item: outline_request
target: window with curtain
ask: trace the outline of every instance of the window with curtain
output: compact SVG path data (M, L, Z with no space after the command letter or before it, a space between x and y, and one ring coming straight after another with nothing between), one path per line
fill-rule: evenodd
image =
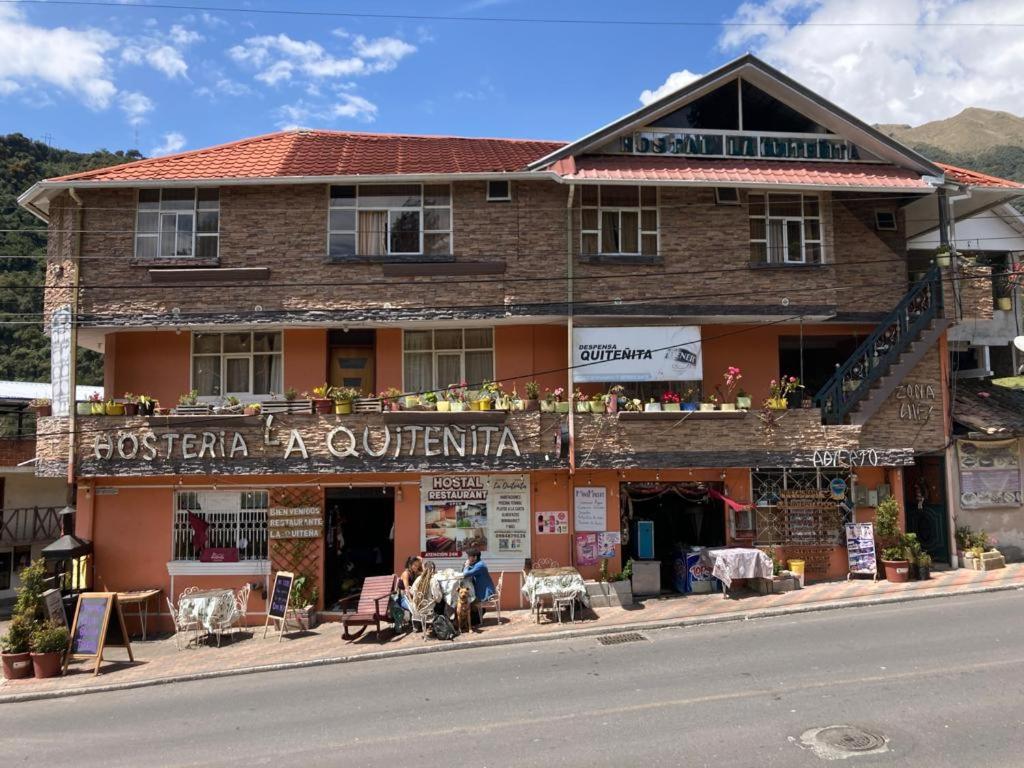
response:
M820 264L823 260L823 248L820 198L816 195L750 193L748 197L750 232L750 264Z
M394 255L447 255L451 253L451 185L381 184L377 185L331 185L330 190L328 245L329 256L337 259Z
M582 187L580 192L581 202L581 253L585 255L645 255L656 256L658 252L658 220L657 189L653 187L603 185Z
M200 397L213 398L231 395L268 395L283 392L283 371L282 334L278 332L197 333L192 336L192 388L196 389Z
M135 240L135 257L139 259L186 258L216 259L218 255L219 229L219 189L142 189L138 194Z
M195 546L195 536L188 515L194 515L206 524L206 540L209 547L238 548L240 561L265 560L268 556L267 511L269 507L269 492L262 490L242 491L180 491L175 493L175 513L172 527L173 547L173 561L199 560L200 552Z
M413 393L442 390L452 384L460 384L463 380L472 388L478 388L481 383L494 378L493 328L485 328L409 330L403 332L404 376L403 386L405 391Z

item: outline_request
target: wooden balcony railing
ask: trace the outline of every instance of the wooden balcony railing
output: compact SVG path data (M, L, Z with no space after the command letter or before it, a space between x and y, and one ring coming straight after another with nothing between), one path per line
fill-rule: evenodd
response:
M26 507L22 508L0 509L0 546L7 546L54 541L60 536L60 525L57 507Z

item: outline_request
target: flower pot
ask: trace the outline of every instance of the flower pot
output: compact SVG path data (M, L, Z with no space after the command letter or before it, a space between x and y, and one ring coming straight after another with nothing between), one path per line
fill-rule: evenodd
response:
M141 402L137 404L138 411L138 415L143 416L150 416L154 415L156 408L156 401L151 400L148 402Z
M547 400L542 400L538 403L541 412L546 412L550 413L555 411L555 402Z
M882 564L884 568L885 576L888 581L895 583L900 583L907 582L909 578L910 564L907 560L890 561L882 559Z
M736 402L736 407L743 410L749 410L752 406L752 399L749 397L737 397Z
M691 402L681 403L681 410L685 412L692 412L697 410L697 403Z
M134 416L138 415L138 403L125 403L123 407L124 409L124 415L129 416Z
M662 408L662 404L658 403L644 403L644 412L661 412Z
M400 409L400 404L396 399L395 401L391 401L387 403L387 409L392 412L398 412Z
M452 401L450 404L450 408L451 412L463 412L465 409L465 403L461 401Z
M104 415L105 411L104 405L102 402L98 403L94 402L90 402L90 415Z
M567 414L570 412L570 408L571 404L567 401L561 401L555 403L555 412L562 414Z
M92 408L90 402L77 402L76 405L76 415L90 415L92 412Z
M330 414L333 410L334 403L331 399L323 398L318 398L313 400L316 413L319 414Z
M33 672L33 667L30 653L26 652L25 653L5 654L0 654L0 663L2 663L3 676L7 679L24 679L32 676Z
M527 399L524 401L524 410L530 412L536 411L543 410L542 406L544 401L540 401L536 399Z
M699 410L703 412L715 411L715 403L699 403Z
M769 398L767 401L768 408L775 410L788 410L788 404L785 398Z
M996 299L996 305L998 310L1003 311L1008 311L1012 310L1012 299L1009 297L1000 297Z
M602 414L606 412L606 407L602 398L597 400L591 400L589 403L589 409L591 413L598 414Z
M438 400L436 404L436 410L440 412L450 412L451 403L446 400Z
M244 409L244 414L247 416L257 416L260 414L260 410L261 409L249 406Z
M51 403L46 405L37 406L34 408L37 417L47 417L52 415L52 407Z
M408 410L415 409L419 404L419 398L416 396L407 396L403 398L403 402L404 408Z
M677 412L681 411L681 405L678 403L662 403L662 410L668 412Z
M59 676L61 672L62 660L63 653L59 651L54 652L42 653L31 653L32 666L35 678L46 678Z
M946 254L937 254L935 257L935 264L941 268L945 268L949 267L951 262L951 258L949 254L945 253Z
M492 403L490 398L481 398L476 401L477 409L481 411L488 411L492 410Z
M721 411L736 411L737 406L736 403L723 403L719 406Z
M610 414L616 413L618 410L618 397L614 395L610 396L606 405L606 412Z
M575 411L579 413L590 413L589 401L585 401L579 402L579 401L575 403Z
M105 414L108 416L125 416L125 405L121 403L109 403L104 406Z
M334 401L334 414L347 415L352 413L352 401Z
M918 565L918 576L919 580L930 580L930 565Z

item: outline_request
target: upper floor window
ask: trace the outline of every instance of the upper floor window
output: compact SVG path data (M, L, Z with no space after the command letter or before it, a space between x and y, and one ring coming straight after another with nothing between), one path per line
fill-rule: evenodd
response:
M752 264L821 264L823 256L820 198L816 195L750 193L748 197L750 224L750 260Z
M139 190L135 244L135 257L141 259L164 258L189 258L216 259L218 255L219 225L219 190L204 188L192 189L145 189Z
M200 397L216 397L248 395L269 395L282 392L283 373L282 334L278 332L239 332L235 333L194 333L192 337L192 388L196 389Z
M599 186L582 186L581 191L581 254L586 255L658 255L658 222L657 189L653 187L603 185Z
M403 387L406 392L417 393L441 390L451 385L466 381L470 389L478 389L483 382L494 379L493 328L447 329L429 330L408 330L403 333L404 365Z
M451 185L392 184L388 185L331 185L330 190L328 250L330 258L363 257L393 255L447 255L451 253Z

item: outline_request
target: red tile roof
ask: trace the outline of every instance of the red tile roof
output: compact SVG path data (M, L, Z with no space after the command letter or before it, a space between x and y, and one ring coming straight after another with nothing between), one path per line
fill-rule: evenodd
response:
M326 131L298 130L264 135L203 149L60 177L50 181L147 181L326 176L511 172L523 169L528 163L562 147L564 143L526 140L373 134Z
M978 187L990 187L1014 189L1024 189L1024 184L960 167L942 163L934 163L945 172L947 176L957 183Z
M700 182L723 184L743 184L747 183L862 188L899 188L928 189L928 184L914 171L883 164L798 161L771 161L730 158L724 159L633 156L585 156L580 158L559 161L554 168L566 178L574 180L614 180Z

